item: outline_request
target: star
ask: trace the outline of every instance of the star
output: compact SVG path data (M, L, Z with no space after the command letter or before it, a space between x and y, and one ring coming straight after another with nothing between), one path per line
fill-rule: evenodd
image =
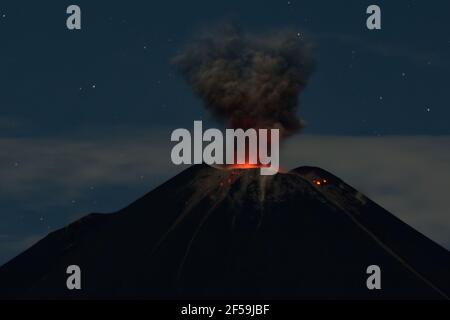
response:
M95 89L96 87L95 83L94 85L93 83L92 88Z
M383 100L383 96L381 96L380 95L379 100Z
M431 108L427 107L426 110L428 112L432 111L431 110Z
M6 14L2 14L2 18L6 18Z

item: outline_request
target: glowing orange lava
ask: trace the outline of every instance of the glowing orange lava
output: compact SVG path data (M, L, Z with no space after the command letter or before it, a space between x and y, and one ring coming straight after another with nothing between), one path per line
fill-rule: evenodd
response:
M258 163L260 164L244 163L246 164L242 164L224 165L216 166L216 168L224 169L228 170L232 170L233 172L233 173L237 173L237 170L246 170L262 168L270 168L270 165L265 165ZM277 173L286 173L286 170L284 169L280 166L278 169ZM234 170L236 170L236 172L233 171Z
M256 164L246 163L244 164L239 164L229 165L228 167L232 169L250 169L266 167L271 167L268 165Z
M314 179L312 182L317 186L321 186L327 183L327 180L325 179Z

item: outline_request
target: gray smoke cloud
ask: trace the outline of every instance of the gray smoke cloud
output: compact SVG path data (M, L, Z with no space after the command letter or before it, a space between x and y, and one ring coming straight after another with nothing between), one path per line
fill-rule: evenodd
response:
M245 33L233 26L227 25L213 31L206 32L192 41L179 55L174 58L174 63L195 92L203 101L206 107L215 116L226 121L232 128L279 128L282 136L286 137L300 130L303 126L302 120L298 118L297 113L299 94L306 86L310 77L314 70L315 63L311 53L311 44L300 37L298 33L288 30L279 31L264 36L253 34Z

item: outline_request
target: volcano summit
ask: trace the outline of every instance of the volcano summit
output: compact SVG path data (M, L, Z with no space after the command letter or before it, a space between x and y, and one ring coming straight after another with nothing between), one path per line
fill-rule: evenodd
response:
M271 176L261 176L258 170L219 169L203 165L194 165L122 210L111 214L91 214L47 236L35 245L0 268L0 298L82 298L86 299L115 298L159 299L166 298L213 298L236 299L241 298L332 299L448 299L450 292L450 253L410 227L335 176L319 168L304 167ZM66 267L77 264L82 270L82 290L68 290L66 286ZM373 265L381 267L381 290L369 290L366 285L367 267Z

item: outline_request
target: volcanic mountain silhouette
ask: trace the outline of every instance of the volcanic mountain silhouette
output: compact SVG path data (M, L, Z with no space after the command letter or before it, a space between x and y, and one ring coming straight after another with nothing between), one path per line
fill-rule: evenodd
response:
M175 298L202 298L235 299L239 298L300 299L448 299L450 292L450 253L410 227L330 173L318 168L304 167L271 176L260 176L259 169L243 170L228 169L222 170L204 165L197 165L189 168L127 207L113 214L91 214L51 234L0 268L0 298L147 298L152 299ZM79 265L82 271L82 290L68 290L66 286L68 265ZM369 290L366 285L367 269L372 264L381 268L381 290Z

